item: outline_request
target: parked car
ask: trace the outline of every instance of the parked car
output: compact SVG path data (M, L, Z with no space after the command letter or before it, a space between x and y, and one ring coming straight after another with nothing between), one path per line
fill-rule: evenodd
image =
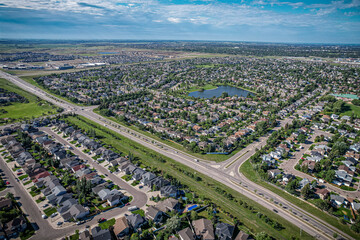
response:
M106 221L106 219L104 218L100 218L98 221L98 223L100 223Z
M64 223L60 221L56 223L58 224L57 225L59 226L63 224Z
M42 215L42 218L45 219L48 217L46 215Z
M55 213L51 214L51 216L52 218L58 215L58 213Z

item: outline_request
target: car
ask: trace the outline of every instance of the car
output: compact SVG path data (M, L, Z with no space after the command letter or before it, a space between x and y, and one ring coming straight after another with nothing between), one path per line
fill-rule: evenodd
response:
M90 226L88 225L86 225L85 228L90 228Z
M11 183L8 181L6 181L6 184L9 185Z
M51 214L51 216L52 218L58 215L58 213L55 213Z
M47 216L46 215L42 215L43 220L44 219L47 219Z
M100 218L98 221L98 223L100 223L106 221L106 219L104 218Z
M82 223L83 222L80 221L76 222L76 225L81 225Z
M28 180L28 177L25 178L21 181L25 181L24 182Z
M131 205L130 204L130 203L126 203L125 206Z
M276 213L277 213L279 212L275 209L272 210Z
M49 204L45 204L44 206L43 204L43 208L47 208L45 207L49 206Z
M198 159L194 159L195 162L199 162L199 160Z
M18 172L17 174L18 176L24 174L22 172Z
M56 223L58 224L57 225L59 226L63 224L64 223L60 221Z

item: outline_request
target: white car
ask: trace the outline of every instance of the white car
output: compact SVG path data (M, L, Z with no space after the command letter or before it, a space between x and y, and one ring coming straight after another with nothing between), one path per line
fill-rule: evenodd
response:
M51 216L52 218L56 216L57 216L58 213L55 213L51 214Z
M42 218L45 219L48 217L46 215L42 215Z

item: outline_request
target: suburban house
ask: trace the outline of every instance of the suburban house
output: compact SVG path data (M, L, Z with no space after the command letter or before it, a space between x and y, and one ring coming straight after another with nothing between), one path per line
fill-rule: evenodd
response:
M208 219L202 218L203 219L194 220L192 223L197 239L198 238L205 240L214 240L215 238L215 236L212 221Z
M221 240L232 240L233 235L235 227L229 224L225 223L218 223L216 226L215 233L218 239Z
M113 231L116 237L120 238L125 236L129 234L130 230L130 228L127 220L125 216L123 216L123 217L116 219L115 224L113 226Z

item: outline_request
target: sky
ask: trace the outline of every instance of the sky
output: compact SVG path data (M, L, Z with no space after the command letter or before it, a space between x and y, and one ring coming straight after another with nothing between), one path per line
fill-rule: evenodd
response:
M80 39L84 40L109 39L164 40L202 40L235 41L278 42L303 43L341 43L360 44L360 0L285 0L254 0L250 1L242 0L233 1L229 0L0 0L0 38L27 39Z

